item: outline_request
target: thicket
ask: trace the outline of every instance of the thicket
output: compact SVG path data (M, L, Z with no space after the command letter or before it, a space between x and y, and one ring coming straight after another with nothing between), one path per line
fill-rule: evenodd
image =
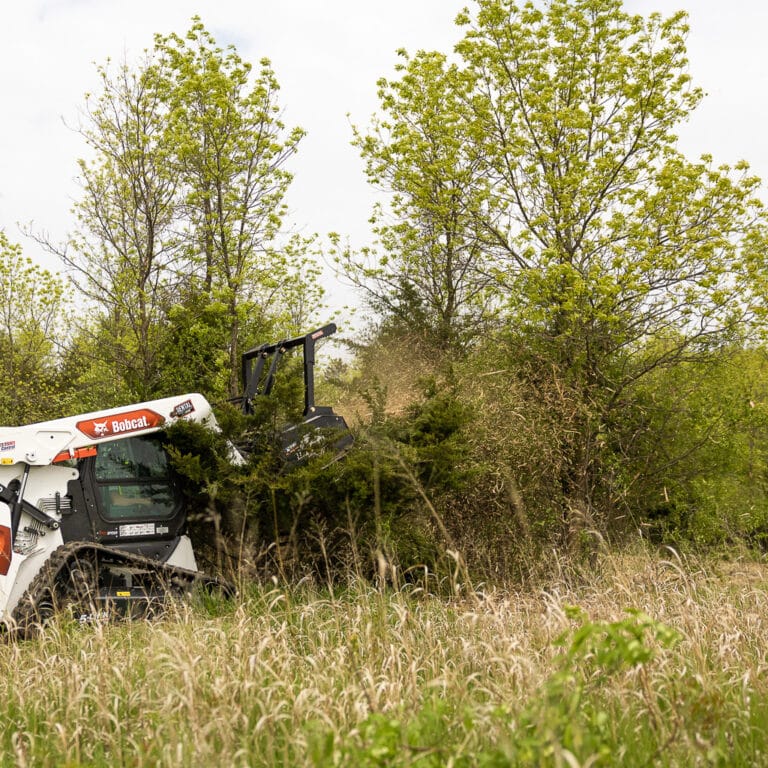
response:
M561 482L568 445L579 438L573 423L581 417L563 381L520 363L520 350L495 345L466 354L461 360L414 355L412 343L399 348L391 337L384 346L369 345L356 365L331 378L332 365L319 383L320 399L345 415L356 441L340 456L332 446L337 434L329 434L326 448L298 467L287 463L279 451L279 430L298 411L284 406L301 391L296 371L276 397L265 398L256 416L245 417L230 406L217 409L225 431L220 436L183 422L168 432L177 467L193 490L193 536L215 565L249 574L295 579L308 575L333 582L356 577L391 584L425 581L435 587L459 572L464 579L538 579L569 563L575 568L590 567L598 553L643 541L651 547L672 546L679 550L763 554L768 534L768 431L767 350L725 348L708 363L660 371L625 404L606 435L589 519L575 516L568 488ZM231 439L248 459L242 467L231 464L227 451ZM387 376L391 361L399 374Z

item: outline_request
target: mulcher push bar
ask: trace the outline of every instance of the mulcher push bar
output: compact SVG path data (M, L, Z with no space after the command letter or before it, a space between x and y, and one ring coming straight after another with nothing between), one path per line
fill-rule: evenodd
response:
M242 354L242 372L244 388L242 403L243 411L247 414L252 413L252 400L257 395L267 395L271 392L280 358L288 351L299 346L303 347L303 360L305 401L304 416L308 415L315 409L314 396L314 380L315 344L319 339L328 337L336 332L337 328L334 323L329 323L321 328L302 336L270 344L263 344ZM266 377L261 382L266 360L272 358Z

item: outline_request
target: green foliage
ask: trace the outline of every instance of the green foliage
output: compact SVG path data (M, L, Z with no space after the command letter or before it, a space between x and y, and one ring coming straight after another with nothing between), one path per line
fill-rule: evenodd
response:
M644 678L659 649L671 649L682 640L679 632L636 610L629 610L627 619L608 622L592 622L580 608L566 609L570 619L578 622L577 627L559 638L558 644L567 648L556 663L557 668L543 685L541 692L520 714L509 750L512 765L535 765L558 764L558 757L569 753L580 765L587 759L594 765L612 765L615 754L614 708L601 692L610 685L612 676L630 672ZM655 696L642 682L639 690L642 696ZM662 704L660 700L648 702L653 712Z
M444 528L433 502L466 486L470 474L461 461L468 455L464 428L470 415L450 387L431 381L425 382L422 399L412 405L402 417L368 425L355 430L356 443L341 461L329 463L328 453L287 476L286 481L290 497L303 499L299 525L294 517L292 524L299 530L312 531L312 520L321 520L330 533L329 540L339 550L335 564L349 567L368 576L375 574L381 555L401 572L418 569L441 573L445 566L441 561L445 548L451 548L450 533Z
M174 147L173 166L182 181L180 205L190 236L183 249L193 272L200 275L205 291L224 303L228 312L229 396L237 396L240 344L252 329L242 328L247 318L257 315L257 330L264 331L268 315L286 322L284 307L296 306L302 293L318 300L320 293L313 281L317 271L304 256L310 243L295 237L283 246L276 245L285 211L284 198L293 176L285 167L305 133L300 127L287 131L280 118L281 110L277 100L279 84L269 61L263 58L256 74L231 46L223 51L196 16L186 36L156 36L157 66L153 70L159 95L167 106L166 142Z
M444 570L442 551L452 543L433 505L433 499L463 490L470 475L461 462L467 455L464 431L469 415L451 390L428 382L422 402L413 405L401 419L354 430L356 443L340 458L335 444L344 435L332 429L325 435L308 431L313 447L311 457L297 465L284 458L280 438L287 423L301 424L301 369L287 365L273 395L254 398L254 413L246 417L231 407L216 408L223 434L213 433L197 424L175 423L167 432L174 467L185 479L183 486L191 506L195 542L205 541L212 523L226 550L257 561L258 551L271 541L290 548L293 565L302 573L313 570L335 579L352 572L372 578L380 568L381 557L398 572L418 569L432 573ZM228 446L236 446L246 461L232 466Z
M192 380L199 369L198 389L215 399L239 395L240 352L276 329L289 335L309 318L322 298L318 268L310 256L313 239L283 235L284 196L293 177L286 167L304 133L301 129L287 130L280 119L277 79L267 59L255 73L232 46L223 51L196 17L186 37L157 35L153 49L135 66L99 66L102 92L86 97L85 121L80 133L91 151L91 159L80 161L81 198L74 204L79 228L64 246L56 246L40 235L37 241L64 260L88 306L80 336L88 336L99 365L121 381L117 389L139 400L178 391L178 383Z
M60 396L61 407L52 416L82 413L120 406L135 400L135 391L125 376L116 376L112 365L103 356L105 339L96 322L95 327L86 325L79 327L68 341L62 355L59 373L62 384Z
M354 142L366 163L368 182L391 193L388 206L376 206L372 218L379 246L359 253L341 247L335 238L337 262L350 279L364 290L371 304L394 330L417 335L428 348L453 349L465 347L488 321L494 301L491 291L490 261L481 213L490 195L490 182L472 137L471 80L442 53L422 51L412 58L400 50L399 80L380 80L378 84L384 118L374 120L368 135L356 129Z
M701 546L719 546L739 543L763 547L768 523L768 424L766 420L766 349L759 347L750 349L725 348L707 365L684 364L654 376L643 389L647 439L655 441L655 451L644 447L642 452L655 460L648 474L656 479L642 485L632 504L646 519L648 534L653 540L682 543L688 541Z
M19 425L54 417L59 404L58 351L57 345L63 332L64 288L61 279L47 270L39 267L23 254L20 246L10 242L4 232L0 229L0 356L3 384L0 390L0 423L7 425Z
M564 444L560 483L579 514L611 513L610 505L595 503L604 492L603 479L609 472L606 453L615 426L634 399L637 383L655 369L706 354L716 340L728 339L737 327L744 332L757 316L757 297L743 281L751 245L748 235L763 209L754 196L759 180L746 175L746 167L713 169L710 158L691 164L675 150L674 127L696 106L701 94L691 86L685 69L684 16L642 18L625 14L619 2L584 0L578 3L550 2L542 11L529 4L520 9L507 2L481 2L476 20L462 19L470 27L459 49L480 82L492 85L478 110L484 143L499 190L498 205L527 226L507 230L500 280L510 302L510 321L520 329L520 347L529 346L533 364L546 371L572 402L571 424L576 440Z
M372 713L357 727L354 737L338 738L320 723L310 723L307 728L309 736L308 751L312 766L338 765L359 766L363 768L381 768L403 764L418 766L422 768L438 768L445 765L446 757L451 751L446 744L450 736L447 724L452 715L448 702L437 699L427 703L414 714L405 712L399 715ZM452 763L457 766L470 765L465 760Z
M566 613L569 619L578 623L576 628L560 637L557 644L567 648L561 659L562 668L550 679L555 688L559 687L565 678L576 674L585 681L595 678L595 669L600 672L598 683L606 682L601 676L615 674L627 668L633 669L648 663L655 657L654 650L646 643L647 634L663 648L671 648L682 640L680 633L636 609L627 609L628 618L610 622L591 622L584 610L577 607L566 607Z
M390 426L394 440L410 448L409 457L416 468L418 478L425 491L459 489L467 482L466 462L469 452L464 429L469 424L471 417L467 407L459 398L455 387L440 385L434 378L423 382L424 389L422 401L410 405L402 419L394 420Z
M369 136L355 133L371 181L390 190L394 225L376 213L384 253L372 264L348 251L342 259L348 273L367 288L384 314L383 328L403 326L397 317L413 317L417 326L451 328L432 338L462 339L462 318L487 319L492 308L497 314L489 343L505 347L506 386L548 423L537 403L548 403L561 430L528 431L534 441L554 440L538 496L550 489L561 540L578 550L586 531L615 534L627 518L627 502L653 455L640 456L645 397L642 384L659 370L705 362L722 346L758 336L764 320L764 210L756 196L760 183L744 163L717 167L709 155L692 162L679 153L675 131L702 99L687 73L685 14L643 17L626 13L620 0L555 0L517 5L510 0L481 0L457 19L464 32L454 64L440 53L403 54L398 80L380 82L382 113Z
M200 289L195 290L195 281L190 281L190 285L168 311L168 337L161 351L161 363L162 377L159 387L162 392L178 392L199 391L214 403L226 400L230 395L230 362L227 346L231 321L229 308L227 303Z
M165 111L145 65L134 71L125 63L114 72L109 62L98 69L102 87L100 94L86 96L85 121L81 134L90 151L90 159L79 161L82 195L73 208L79 228L62 247L45 243L72 271L73 281L87 301L86 322L80 333L93 333L99 364L108 368L138 400L155 393L158 379L158 352L165 339L165 314L175 281L170 268L177 254L176 215L178 179L169 167L171 147L164 134Z

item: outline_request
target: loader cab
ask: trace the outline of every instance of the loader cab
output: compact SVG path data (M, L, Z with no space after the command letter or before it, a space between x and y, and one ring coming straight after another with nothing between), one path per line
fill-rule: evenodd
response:
M98 445L94 455L78 460L79 478L70 482L69 490L75 512L62 518L62 533L65 540L90 540L164 561L171 555L185 526L186 512L179 488L179 479L173 472L161 439L157 434L128 437Z

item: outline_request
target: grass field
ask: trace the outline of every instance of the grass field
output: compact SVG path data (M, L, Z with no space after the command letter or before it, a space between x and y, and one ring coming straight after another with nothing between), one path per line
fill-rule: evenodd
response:
M768 760L768 568L756 562L686 562L670 552L668 556L605 556L589 575L516 590L480 590L439 597L413 586L394 591L355 585L338 591L309 585L252 587L231 604L210 602L173 610L163 621L78 627L62 620L49 626L38 639L0 644L0 744L3 766L429 766L762 765Z

